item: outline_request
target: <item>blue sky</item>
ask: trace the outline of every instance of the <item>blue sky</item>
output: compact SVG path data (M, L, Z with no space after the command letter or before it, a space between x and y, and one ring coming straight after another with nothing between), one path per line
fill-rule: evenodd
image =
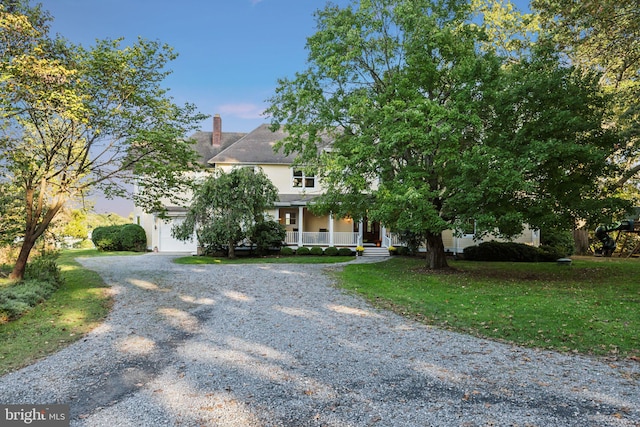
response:
M33 0L50 12L53 18L51 30L74 43L89 47L98 39L125 37L125 42L134 42L139 36L151 40L157 40L172 46L180 56L167 67L174 72L164 81L177 104L194 103L199 111L208 115L221 114L224 131L248 132L269 119L261 115L267 105L265 101L274 93L278 78L289 77L306 68L306 38L315 32L315 20L313 13L327 4L325 0L54 0ZM126 216L132 211L132 202L110 202L99 199L95 209L99 213L113 212ZM201 123L201 130L210 131L212 127L211 118ZM349 4L350 0L331 0L341 6ZM527 5L529 0L515 0L516 5Z
M189 102L195 104L201 112L209 115L220 114L223 120L223 130L246 132L269 120L260 114L266 106L265 100L273 94L278 78L292 75L305 67L306 53L304 48L307 37L313 34L315 29L313 12L325 6L325 0L39 0L54 18L52 30L73 42L88 46L93 45L96 39L124 37L133 42L139 36L169 44L179 53L179 57L167 66L174 72L166 79L166 85L177 103ZM211 130L212 123L208 120L202 124L203 130ZM334 0L338 5L348 1Z

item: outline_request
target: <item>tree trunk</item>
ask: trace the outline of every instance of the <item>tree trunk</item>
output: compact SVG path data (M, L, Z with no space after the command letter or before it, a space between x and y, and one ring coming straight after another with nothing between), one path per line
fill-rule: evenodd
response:
M31 251L35 245L36 238L34 238L31 236L25 236L25 240L24 240L16 262L15 262L13 270L9 276L10 279L19 280L23 280L26 268L26 267Z
M430 269L444 269L449 268L447 261L443 242L441 233L435 233L427 232L426 236L427 254L427 260Z
M585 227L579 229L573 230L574 246L576 255L587 255L591 252L589 244L589 237L588 230L585 225Z
M46 213L41 217L40 214L43 210L43 197L39 197L37 204L37 209L33 209L33 191L27 191L27 220L25 226L24 240L19 254L14 266L13 270L9 277L15 280L22 280L24 275L30 254L38 238L42 236L64 204L64 199L58 197L55 202L50 205ZM38 221L39 218L42 218L39 224Z
M236 258L235 249L235 242L231 241L229 241L228 246L228 258L230 259L234 259Z

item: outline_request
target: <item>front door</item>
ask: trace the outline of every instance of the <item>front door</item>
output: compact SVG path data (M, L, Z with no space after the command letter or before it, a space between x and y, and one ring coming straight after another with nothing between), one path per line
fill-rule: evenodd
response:
M374 244L379 245L381 240L380 233L380 223L376 221L371 221L367 219L369 218L364 218L363 225L364 225L363 236L363 243L368 244Z

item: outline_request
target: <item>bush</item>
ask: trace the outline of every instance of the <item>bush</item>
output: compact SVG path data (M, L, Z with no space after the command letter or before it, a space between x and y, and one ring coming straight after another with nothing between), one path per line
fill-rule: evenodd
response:
M481 261L499 261L522 262L536 262L542 259L538 248L521 243L509 242L500 242L492 241L490 242L484 242L476 246L468 247L464 249L464 256L466 260Z
M402 256L406 256L410 254L410 252L408 248L404 246L399 246L396 251L397 255Z
M418 255L420 246L425 242L426 238L422 233L418 233L408 230L403 231L399 232L399 237L402 242L406 245L407 254L412 255Z
M256 245L258 253L263 255L269 253L270 248L277 249L281 248L286 237L286 230L284 226L273 220L266 220L256 223L251 229L249 237L252 243Z
M338 255L341 256L353 256L356 254L349 248L343 247L338 249Z
M58 253L49 253L37 257L27 264L25 271L24 278L25 281L53 282L57 288L63 281L60 269L56 261L58 257Z
M300 255L305 256L310 254L310 249L306 247L299 247L296 252L297 255Z
M0 289L0 323L15 319L31 308L44 301L48 298L62 285L63 281L60 270L56 262L57 254L48 254L36 258L28 264L25 273L24 280L11 286Z
M98 227L92 231L92 240L96 248L101 251L129 251L142 252L146 250L146 235L143 228L136 224L126 224L124 225L117 225Z
M127 224L122 226L121 226L119 239L122 250L127 251L144 252L146 249L147 240L146 239L146 234L144 230L140 225L134 224Z
M119 251L121 246L119 239L120 233L120 226L112 225L114 226L109 226L99 227L95 228L92 233L92 240L96 248L100 251Z
M575 244L573 235L571 231L561 230L546 230L541 233L541 247L552 248L559 255L556 259L568 256L573 255L575 250Z
M315 246L315 247L310 248L310 255L319 256L323 255L324 252L322 248L320 247Z
M538 248L539 261L544 262L553 262L559 259L567 256L566 252L556 247L545 245L543 245Z
M294 254L294 250L290 247L282 247L280 250L280 254L284 256L290 256Z
M338 249L335 247L329 247L325 249L324 254L328 256L337 256L338 254Z

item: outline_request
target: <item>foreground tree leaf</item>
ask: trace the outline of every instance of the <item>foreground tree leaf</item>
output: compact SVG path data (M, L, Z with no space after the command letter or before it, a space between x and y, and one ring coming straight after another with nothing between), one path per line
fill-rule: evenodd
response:
M22 246L11 277L21 279L32 248L64 206L70 201L100 187L107 195L123 195L136 176L143 177L137 203L149 210L161 208L160 200L164 197L169 201L185 191L176 190L189 184L185 171L191 170L196 162L196 156L190 141L182 139L202 118L191 105L180 107L173 103L162 83L168 72L163 67L176 56L168 46L141 39L129 46L122 46L122 40L103 40L88 49L49 37L45 23L48 17L38 13L39 9L22 6L9 12L2 9L2 23L20 22L28 31L17 35L1 48L9 54L3 57L0 89L3 94L0 170L2 183L17 188L16 196L21 196L23 217Z

